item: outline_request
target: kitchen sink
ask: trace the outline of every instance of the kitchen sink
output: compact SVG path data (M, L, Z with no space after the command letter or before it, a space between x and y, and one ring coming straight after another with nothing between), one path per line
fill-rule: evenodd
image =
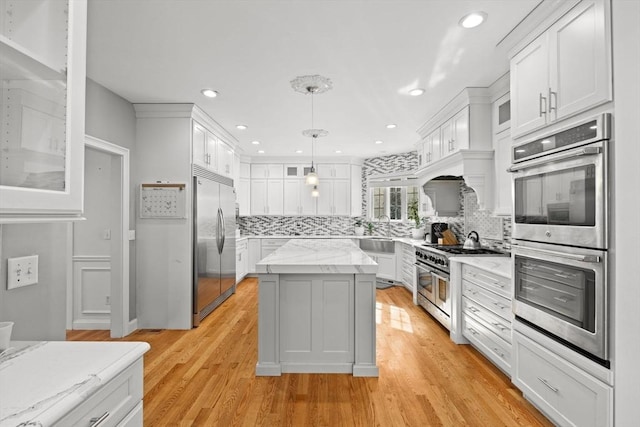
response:
M370 252L387 253L394 253L395 244L393 240L386 238L372 237L374 238L364 238L359 240L360 248L364 251Z

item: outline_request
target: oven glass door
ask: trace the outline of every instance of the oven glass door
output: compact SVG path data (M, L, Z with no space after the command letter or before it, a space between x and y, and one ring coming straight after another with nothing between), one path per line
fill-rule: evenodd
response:
M606 179L604 145L602 141L599 143L562 153L561 158L536 159L528 164L517 165L519 169L514 176L514 202L513 237L517 239L593 248L606 248Z
M417 293L424 297L428 300L435 304L436 300L435 293L435 285L433 275L431 269L424 265L416 264L417 278Z
M442 310L449 315L451 311L450 291L449 280L449 276L445 274L438 272L434 272L432 275L434 284L436 288L435 297L435 304Z

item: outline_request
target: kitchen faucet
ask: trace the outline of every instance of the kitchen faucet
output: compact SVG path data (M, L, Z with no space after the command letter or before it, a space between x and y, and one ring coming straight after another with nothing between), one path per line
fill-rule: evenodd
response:
M387 237L390 238L390 217L387 215L382 215L378 217L377 220L380 221L384 218L388 219L387 220Z

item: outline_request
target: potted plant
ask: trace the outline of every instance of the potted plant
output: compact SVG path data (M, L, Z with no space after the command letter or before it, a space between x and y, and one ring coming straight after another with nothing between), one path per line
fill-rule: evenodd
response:
M373 235L373 232L375 228L373 224L374 223L368 222L367 221L366 226L368 233L370 236Z
M356 219L354 225L355 236L363 236L365 231L365 228L363 224L363 220L361 219Z
M407 213L408 219L413 220L415 223L414 227L412 230L412 238L417 240L424 238L424 227L423 222L419 215L418 208L418 200L415 199L410 201L407 207Z

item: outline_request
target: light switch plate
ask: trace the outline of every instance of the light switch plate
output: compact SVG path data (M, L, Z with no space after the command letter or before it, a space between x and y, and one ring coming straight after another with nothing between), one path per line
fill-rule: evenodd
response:
M8 267L7 272L8 276L7 281L7 290L30 285L37 284L38 280L38 255L33 255L29 256L14 258L9 258L7 262Z

